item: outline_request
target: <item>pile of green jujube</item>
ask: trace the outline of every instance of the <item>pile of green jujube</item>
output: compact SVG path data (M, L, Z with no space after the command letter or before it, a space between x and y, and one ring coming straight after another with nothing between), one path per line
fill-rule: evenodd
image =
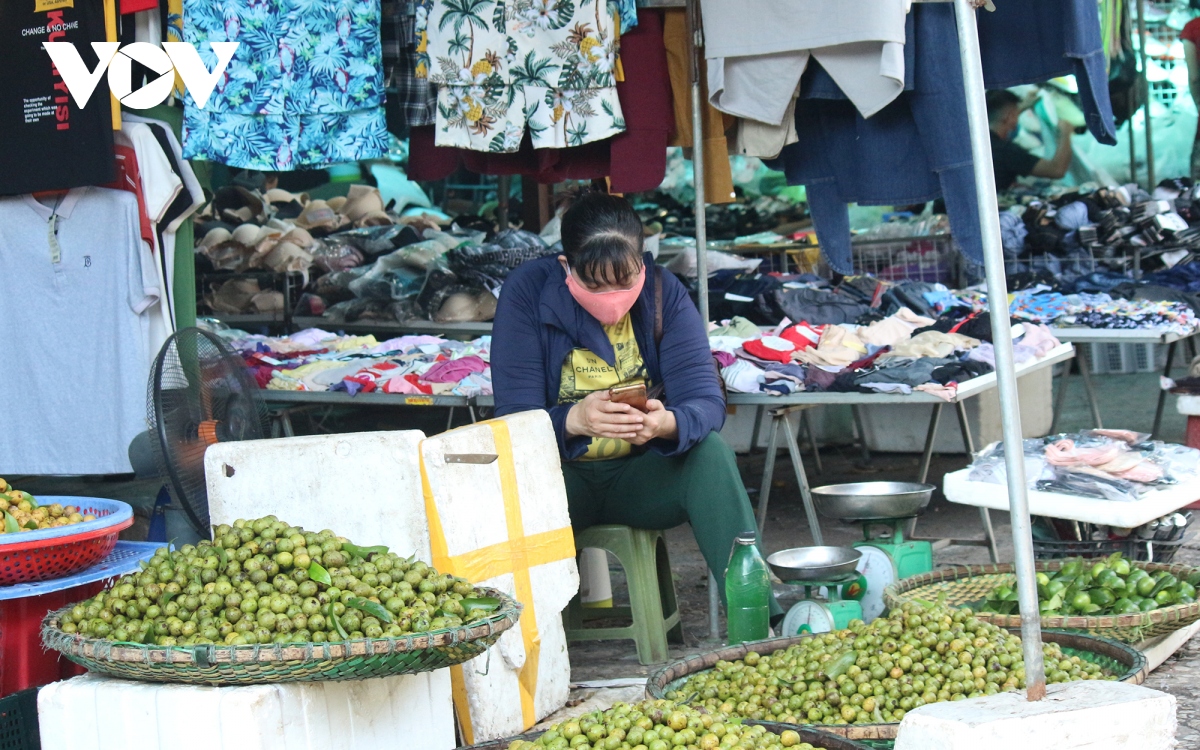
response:
M317 643L400 636L462 626L485 617L500 606L496 598L484 596L463 578L441 574L424 562L398 556L382 546L359 547L327 530L314 533L269 517L215 527L214 540L184 545L172 552L160 547L140 571L122 576L102 593L69 609L59 625L64 632L119 642L162 646Z
M800 750L825 750L802 741L798 731L788 730L776 734L759 725L744 725L741 720L722 713L675 703L666 699L632 704L618 703L608 710L594 712L556 724L534 741L516 740L509 744L508 750L534 750L539 747L560 750L665 750L674 747L697 748L712 750L720 748L796 748Z
M1135 614L1169 606L1194 602L1196 598L1196 586L1200 584L1200 570L1193 571L1182 579L1166 571L1149 572L1125 559L1119 552L1099 561L1092 559L1072 559L1065 561L1059 570L1051 573L1041 572L1037 574L1040 611L1043 616L1093 616ZM1019 610L1015 585L1002 585L992 591L980 610L1002 614L1016 614Z
M976 618L971 610L910 602L867 625L860 620L852 621L848 629L807 637L802 642L765 656L753 651L737 662L719 661L711 671L696 673L666 697L750 719L802 724L851 724L899 722L909 710L931 703L985 696L1024 687L1025 675L1021 638ZM1076 680L1115 679L1099 666L1077 656L1066 656L1056 643L1043 644L1047 682L1058 683Z

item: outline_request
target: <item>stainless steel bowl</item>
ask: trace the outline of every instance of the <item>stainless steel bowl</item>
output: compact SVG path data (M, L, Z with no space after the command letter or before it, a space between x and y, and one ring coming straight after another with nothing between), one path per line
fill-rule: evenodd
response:
M848 521L876 520L913 517L922 512L929 505L934 485L906 482L862 482L822 486L813 489L811 493L817 509L822 516Z
M767 563L778 578L784 582L805 581L826 581L835 580L854 571L862 553L857 549L847 547L814 546L782 550L767 557Z

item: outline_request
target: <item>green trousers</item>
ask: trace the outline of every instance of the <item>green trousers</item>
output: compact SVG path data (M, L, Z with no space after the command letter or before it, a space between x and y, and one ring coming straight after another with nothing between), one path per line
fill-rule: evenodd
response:
M700 550L717 581L722 603L725 599L723 580L734 539L739 532L756 530L756 525L747 494L738 470L734 451L714 432L683 455L667 457L652 453L601 461L576 461L563 463L563 468L572 526L580 530L599 524L618 524L637 528L663 530L690 523ZM783 613L773 596L770 604L772 616Z

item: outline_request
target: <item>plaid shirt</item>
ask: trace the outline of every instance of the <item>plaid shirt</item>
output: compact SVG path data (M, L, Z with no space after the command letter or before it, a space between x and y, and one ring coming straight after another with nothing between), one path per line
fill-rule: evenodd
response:
M418 79L415 75L416 61L415 19L416 5L414 0L391 0L382 4L382 57L387 78L386 87L387 99L385 105L389 129L399 135L406 133L409 128L434 124L436 116L436 89L425 79Z

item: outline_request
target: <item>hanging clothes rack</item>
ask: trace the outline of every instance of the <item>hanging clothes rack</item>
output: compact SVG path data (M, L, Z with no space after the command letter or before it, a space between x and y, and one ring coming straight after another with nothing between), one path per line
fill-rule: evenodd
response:
M995 181L992 160L979 39L972 0L912 0L916 3L935 2L954 2L960 56L962 64L987 283L993 338L996 343L996 370L1002 418L1002 429L1022 627L1027 699L1040 701L1046 693L1036 576L1023 454L1019 403ZM691 97L693 120L693 154L697 266L700 312L706 324L709 320L706 244L706 201L704 191L703 137L700 54L704 44L698 0L651 0L643 4L649 7L688 7L693 75ZM716 589L710 573L710 600L716 598ZM710 622L711 633L716 633L716 622ZM710 620L715 612L710 607Z

